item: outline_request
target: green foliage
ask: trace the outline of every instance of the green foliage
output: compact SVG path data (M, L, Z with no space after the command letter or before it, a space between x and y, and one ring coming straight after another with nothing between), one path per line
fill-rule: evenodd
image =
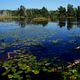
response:
M67 17L73 17L74 15L74 10L73 5L69 4L67 6Z
M69 18L75 18L79 19L80 17L80 6L79 6L76 8L73 7L73 5L69 4L67 6L67 10L65 7L61 6L58 8L58 17L61 18L66 18L64 17Z
M19 6L21 7L16 10L1 10L0 12L3 13L1 14L5 16L9 16L7 18L11 17L15 17L16 15L16 18L25 18L31 21L35 18L40 18L41 17L48 18L50 20L57 20L59 18L75 18L79 19L80 17L80 6L79 6L75 8L74 9L73 5L69 4L67 6L67 10L65 7L61 6L57 9L59 10L54 10L48 11L47 8L43 7L42 9L26 9L23 5ZM5 12L7 14L5 15L4 14ZM4 18L4 17L3 16L3 18Z
M80 7L79 5L76 11L77 15L76 13L78 19L79 17L80 19Z
M3 75L1 76L8 76L8 79L13 80L15 79L20 80L24 80L24 78L25 76L25 79L32 80L32 75L31 77L32 74L35 75L35 76L40 74L40 72L49 72L47 73L54 72L59 72L60 74L60 71L62 75L60 75L64 77L64 80L78 80L80 75L80 65L78 65L73 68L63 68L63 66L57 64L58 65L55 64L53 64L57 66L56 67L51 64L48 59L38 60L40 61L37 60L35 56L27 54L25 55L21 54L17 56L15 56L15 57L8 60L3 63L2 66L7 70L1 74ZM53 61L55 61L54 59Z
M66 14L66 9L63 7L61 5L59 9L58 7L59 15L60 18L65 18Z
M49 17L49 13L47 9L44 7L41 9L41 12L42 16L48 18Z
M59 13L58 10L52 11L52 10L49 12L51 21L56 21L58 18Z
M67 80L67 79L72 80L78 80L79 74L76 68L74 69L70 69L64 72L63 73L64 79Z
M8 73L8 78L11 79L13 78L13 75L9 74Z
M20 55L16 56L13 58L9 60L4 62L3 65L5 68L6 70L7 71L2 74L4 76L8 74L8 78L11 79L16 79L21 80L22 78L23 77L19 75L24 74L25 74L26 77L27 75L27 74L31 72L36 75L37 74L39 74L40 69L41 71L41 66L45 63L47 66L47 61L43 60L45 61L41 61L37 62L36 57L31 55ZM29 75L30 75L31 74L29 74Z
M26 17L27 16L26 12L26 8L25 7L21 5L20 8L19 7L17 12L18 16L21 16Z

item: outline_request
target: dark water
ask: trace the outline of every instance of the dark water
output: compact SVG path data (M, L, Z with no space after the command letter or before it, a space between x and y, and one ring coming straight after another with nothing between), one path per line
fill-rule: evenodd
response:
M78 21L73 21L70 20L66 21L62 21L50 22L41 24L40 22L40 24L34 23L36 24L31 23L27 23L23 21L24 22L20 21L5 21L0 22L0 59L5 59L7 55L8 52L14 52L16 50L21 50L19 49L25 50L29 50L31 53L39 58L54 58L52 57L57 56L61 59L67 61L72 61L76 59L80 59L80 50L75 50L76 47L80 46L80 22Z

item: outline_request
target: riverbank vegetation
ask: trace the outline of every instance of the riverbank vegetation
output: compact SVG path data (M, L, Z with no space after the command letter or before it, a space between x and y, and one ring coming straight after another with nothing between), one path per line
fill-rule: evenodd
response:
M38 22L42 20L43 21L50 21L57 20L63 18L67 19L68 18L72 18L79 19L80 17L80 6L79 6L75 8L74 9L73 5L69 4L67 6L67 8L66 8L62 6L61 6L56 10L49 10L51 11L47 10L48 9L44 7L41 9L28 9L21 5L20 8L19 8L16 10L0 10L0 19L7 18L26 18L27 20L34 21L38 21Z

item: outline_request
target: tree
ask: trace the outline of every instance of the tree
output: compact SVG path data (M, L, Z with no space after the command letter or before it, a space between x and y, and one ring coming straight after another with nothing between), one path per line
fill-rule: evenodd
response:
M21 16L26 17L27 13L26 15L26 8L25 7L21 5L19 9L18 7L18 15Z
M56 11L49 11L51 21L52 20L53 21L57 19L58 15L58 10L54 10Z
M77 18L80 18L80 6L78 6L77 9Z
M67 10L67 17L74 17L75 14L74 11L73 5L69 4L68 3Z
M41 10L41 13L42 17L49 17L49 12L48 11L44 6Z
M64 7L60 6L58 9L59 13L58 17L59 15L59 18L65 18L66 16L66 9Z
M77 17L77 8L74 8L74 17L78 18Z

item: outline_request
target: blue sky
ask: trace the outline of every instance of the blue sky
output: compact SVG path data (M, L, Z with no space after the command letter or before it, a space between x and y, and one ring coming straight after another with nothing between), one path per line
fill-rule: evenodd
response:
M68 5L66 4L71 4L75 6L75 7L79 5L80 5L80 0L0 0L0 9L16 9L21 5L23 5L27 8L42 8L44 6L50 10L54 10L58 8L60 6L64 6L65 7Z

